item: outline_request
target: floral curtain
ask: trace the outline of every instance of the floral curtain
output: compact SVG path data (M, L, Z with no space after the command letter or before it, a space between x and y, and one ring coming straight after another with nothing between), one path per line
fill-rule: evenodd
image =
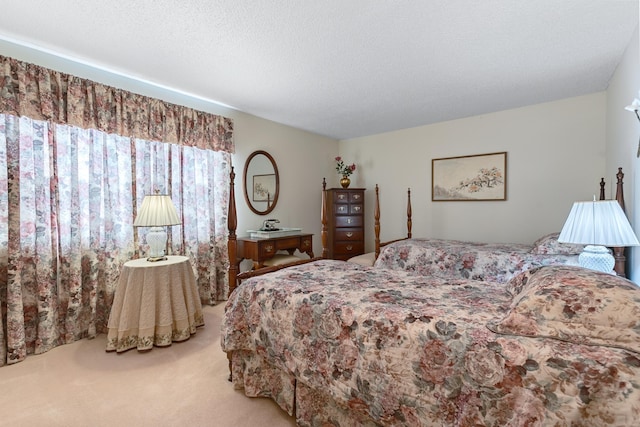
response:
M209 304L225 299L227 294L226 219L230 157L233 150L233 123L228 119L155 100L0 56L0 220L0 365L22 361L27 354L44 352L56 346L105 332L112 301L122 264L146 251L144 228L133 229L135 213L145 195L157 190L170 194L183 220L183 225L170 227L170 250L190 257L198 282L202 301Z
M65 126L52 126L47 122L0 114L0 166L7 176L0 183L3 190L0 196L0 245L3 249L1 256L0 298L6 323L6 343L0 352L6 352L6 361L10 363L22 360L28 354L45 352L58 345L95 335L104 330L109 313L112 298L121 265L134 255L132 219L133 215L133 200L125 195L131 192L132 183L131 170L131 147L128 138Z
M234 152L232 119L195 110L94 82L0 55L0 112L63 124L68 124L87 129L95 129L124 136L174 143L217 151Z

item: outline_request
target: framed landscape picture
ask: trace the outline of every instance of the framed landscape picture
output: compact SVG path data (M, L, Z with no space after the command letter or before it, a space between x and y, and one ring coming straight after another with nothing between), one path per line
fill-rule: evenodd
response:
M432 159L432 201L506 201L506 180L507 152L502 152L495 153Z

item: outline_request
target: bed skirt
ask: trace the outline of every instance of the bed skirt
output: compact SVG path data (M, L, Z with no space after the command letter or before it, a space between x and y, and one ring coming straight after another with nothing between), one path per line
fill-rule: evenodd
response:
M357 402L351 401L349 405L340 404L327 393L313 389L296 379L293 374L270 363L267 359L256 353L245 351L234 351L231 358L232 362L232 379L234 388L243 389L246 396L251 397L268 397L278 404L283 410L296 419L296 423L300 426L329 426L354 427L358 426L371 427L378 426L363 409L358 407Z

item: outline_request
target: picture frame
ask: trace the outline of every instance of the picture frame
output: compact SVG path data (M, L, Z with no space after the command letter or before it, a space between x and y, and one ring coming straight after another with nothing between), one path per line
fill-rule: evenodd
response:
M253 184L252 189L253 196L252 198L254 202L269 202L273 201L276 190L276 174L266 174L264 175L253 175Z
M432 201L507 201L507 152L496 152L492 153L442 158L432 159Z

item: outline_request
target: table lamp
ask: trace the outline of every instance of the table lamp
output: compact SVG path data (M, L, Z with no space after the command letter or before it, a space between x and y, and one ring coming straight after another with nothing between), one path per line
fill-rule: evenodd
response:
M594 200L583 202L575 202L564 225L558 238L558 242L587 245L579 256L579 266L595 270L611 273L616 261L607 247L615 247L636 246L640 244L624 212L616 200L604 200L598 201Z
M168 195L146 195L133 225L136 227L151 227L147 234L146 239L150 249L147 260L152 262L166 259L165 254L167 235L165 226L182 224L171 199Z

